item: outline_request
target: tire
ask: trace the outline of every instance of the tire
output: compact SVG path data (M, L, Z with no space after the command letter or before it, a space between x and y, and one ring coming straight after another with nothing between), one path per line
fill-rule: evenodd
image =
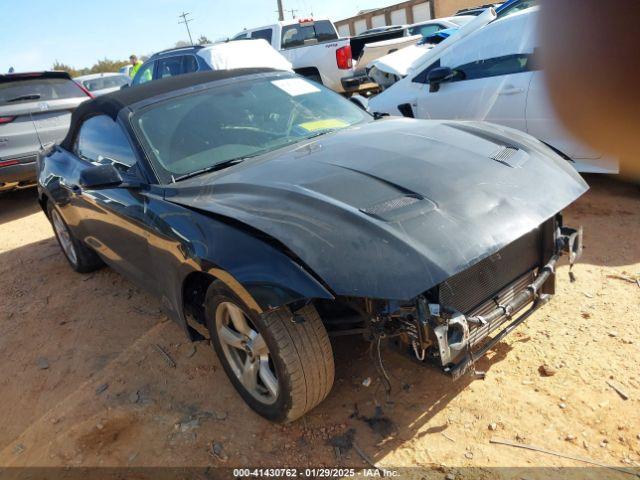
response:
M96 252L74 237L59 211L50 201L47 205L48 217L52 225L55 236L64 255L71 266L76 272L83 273L88 273L101 268L104 264Z
M207 326L211 336L212 344L230 380L242 398L254 411L271 421L286 423L298 419L319 404L328 394L332 387L334 379L334 358L328 335L314 306L308 305L296 312L304 318L304 322L294 323L287 312L278 310L262 316L250 310L244 302L219 281L214 281L208 290L205 303ZM238 328L238 311L242 315L251 332L241 333L245 327Z

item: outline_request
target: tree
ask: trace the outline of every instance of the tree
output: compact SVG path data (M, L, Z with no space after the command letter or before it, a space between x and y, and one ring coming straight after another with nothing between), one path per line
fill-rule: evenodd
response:
M52 69L55 70L66 71L70 76L74 77L84 75L97 73L118 72L121 67L128 64L128 60L112 60L105 58L93 64L90 68L86 67L80 69L76 69L57 60L53 63Z
M198 38L196 43L199 45L204 45L212 43L205 35L200 35L200 37Z
M63 63L57 60L55 60L52 66L52 70L64 71L68 73L69 73L70 76L74 77L79 75L79 72L75 69L70 66Z
M125 60L112 60L105 58L100 60L90 68L90 73L118 72L120 68L129 63Z
M183 41L182 40L175 43L174 48L181 48L191 46L191 45L189 42Z

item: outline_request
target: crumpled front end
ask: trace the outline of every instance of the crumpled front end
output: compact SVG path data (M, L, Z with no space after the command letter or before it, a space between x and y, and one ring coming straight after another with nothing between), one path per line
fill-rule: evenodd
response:
M560 257L567 253L571 266L582 254L582 230L562 226L562 215L557 215L492 255L453 276L407 303L389 303L379 317L379 326L385 329L396 345L421 361L438 363L454 380L473 368L475 360L479 358L545 303L555 293L555 267Z

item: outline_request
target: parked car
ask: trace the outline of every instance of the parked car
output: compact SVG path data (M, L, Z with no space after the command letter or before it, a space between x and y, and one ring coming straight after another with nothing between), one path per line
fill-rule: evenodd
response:
M327 397L334 379L334 362L329 334L362 334L380 348L383 338L424 365L434 362L457 379L480 357L554 293L554 268L562 252L568 251L571 264L581 252L581 231L564 226L559 212L589 188L575 170L552 150L526 134L509 128L473 122L429 121L396 118L378 120L339 95L290 72L256 69L205 72L174 77L100 97L78 108L65 141L39 160L39 199L71 268L86 273L106 263L158 296L169 315L182 326L191 340L208 335L227 375L243 399L258 413L274 421L294 421Z
M374 112L434 119L482 120L522 130L548 144L571 162L581 172L618 173L618 161L604 157L578 141L564 128L554 112L537 55L539 40L536 27L539 14L539 7L517 9L507 15L500 16L461 39L458 34L446 40L413 62L406 77L388 88L369 103ZM435 53L440 46L446 48ZM515 6L524 4L518 1Z
M261 67L285 70L291 70L291 64L264 40L259 39L246 42L229 41L210 45L175 48L163 51L152 55L139 69L132 82L133 87L150 81L199 71L220 70L243 68L257 68Z
M475 19L473 16L461 16L459 17L448 17L426 21L411 25L375 32L371 30L351 39L352 52L354 59L354 71L352 76L342 78L342 83L346 90L350 91L363 90L362 86L368 83L373 87L369 91L378 91L380 87L386 87L386 82L382 81L382 85L378 85L380 79L369 75L369 70L373 62L380 58L418 44L438 43L440 39L434 40L434 36L437 32L445 30L449 32L453 31Z
M424 38L427 38L439 31L452 28L456 29L461 27L474 20L475 16L454 16L452 17L445 17L426 21L410 25L407 28L407 36L420 35Z
M406 28L406 25L387 25L385 26L377 27L365 30L357 35L366 35L382 33L391 31L402 30Z
M72 111L81 103L91 96L85 89L73 82L67 72L41 72L0 74L0 192L34 185L36 180L36 156L41 146L62 140L68 129Z
M487 4L476 7L466 8L458 10L455 14L457 16L466 16L470 15L473 16L477 16L485 12L488 8L493 8L498 9L503 3L493 3L491 4Z
M343 77L352 76L353 70L351 46L349 39L341 39L333 23L327 19L300 19L292 22L279 22L275 24L245 30L235 35L232 39L264 39L289 60L295 72L337 92L343 93L347 90L341 81Z
M500 18L537 5L539 4L539 0L508 0L505 2L485 5L481 7L460 10L454 15L459 16L470 15L477 16L483 13L490 8L494 8Z
M124 85L129 85L131 81L129 76L118 73L98 73L75 77L74 80L90 92L94 96L98 96L118 90Z
M128 64L123 66L119 69L119 73L128 77L131 77L130 72L134 65Z

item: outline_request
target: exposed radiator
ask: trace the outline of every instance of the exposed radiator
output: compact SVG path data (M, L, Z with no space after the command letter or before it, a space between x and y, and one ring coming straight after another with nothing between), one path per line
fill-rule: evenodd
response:
M508 303L513 299L516 294L524 289L534 281L537 273L537 269L528 272L506 287L496 294L494 298L486 301L477 308L470 312L470 316L478 316L486 314L492 311L498 305L503 305ZM484 325L472 326L469 333L469 344L472 348L483 341L486 337L499 328L510 319L506 316L502 318ZM515 315L518 311L513 311L511 315ZM522 308L527 306L523 304Z
M494 297L504 288L527 273L540 266L542 246L542 229L538 228L521 237L494 254L484 259L461 272L451 277L439 286L439 303L452 308L467 315Z

